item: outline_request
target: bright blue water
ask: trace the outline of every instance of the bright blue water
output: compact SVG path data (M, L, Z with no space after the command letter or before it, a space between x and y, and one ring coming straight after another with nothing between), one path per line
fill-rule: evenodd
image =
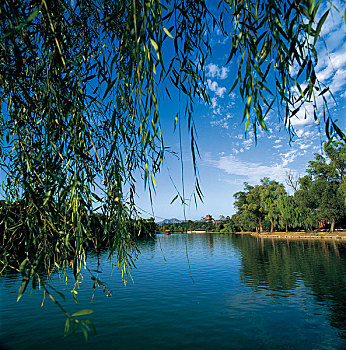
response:
M112 293L111 297L106 296L101 287L97 289L92 303L92 282L87 271L83 272L84 279L78 291L78 305L74 304L70 291L73 285L72 276L68 276L67 285L55 276L53 286L66 294L66 302L56 296L70 313L86 308L93 308L96 312L90 316L97 328L97 334L90 336L87 345L80 331L73 336L63 337L65 317L48 298L41 309L42 291L27 291L20 301L16 303L17 291L21 281L17 274L8 274L1 278L0 294L1 300L1 344L7 349L202 349L346 349L346 245L337 242L309 241L261 240L248 236L209 234L176 235L158 237L153 241L139 242L141 253L132 274L134 285L131 281L124 287L118 273L106 259L106 254L101 255L101 277ZM89 256L88 262L96 268L96 257Z

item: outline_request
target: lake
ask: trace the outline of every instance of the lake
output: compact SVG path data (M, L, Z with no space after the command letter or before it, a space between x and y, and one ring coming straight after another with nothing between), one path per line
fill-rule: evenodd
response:
M92 277L87 271L83 271L83 280L78 290L78 304L74 304L71 291L74 283L72 276L67 275L67 282L55 275L53 286L66 296L65 302L58 296L56 297L70 313L87 308L95 309L94 314L87 316L96 324L97 334L91 336L86 344L81 332L63 338L65 317L47 296L42 308L43 291L28 289L20 301L16 304L17 293L21 280L18 274L10 272L1 277L0 292L1 302L1 323L0 338L3 349L105 349L346 349L346 244L337 241L309 240L284 240L262 239L249 236L225 234L173 234L169 236L161 235L150 241L143 241L138 244L141 251L132 274L133 281L124 286L119 273L107 259L107 251L100 258L102 272L99 276L113 296L106 296L109 292L97 287L93 298ZM97 257L89 255L88 262L93 268L97 268Z

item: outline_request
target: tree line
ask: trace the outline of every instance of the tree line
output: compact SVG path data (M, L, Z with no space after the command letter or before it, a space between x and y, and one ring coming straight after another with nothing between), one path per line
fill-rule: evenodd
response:
M168 223L164 223L160 225L160 231L162 232L166 231L179 233L191 231L202 230L206 232L211 232L230 233L235 231L235 226L233 220L228 216L224 217L220 215L220 219L215 221L214 220L209 222L205 221L205 218L202 218L201 221L194 221L190 220L182 222Z
M314 160L309 161L306 175L294 180L292 174L288 174L287 182L294 192L293 196L288 194L283 184L266 177L260 180L260 184L253 186L245 182L243 191L234 193L236 213L229 217L220 216L220 220L208 222L204 218L197 222L189 221L178 223L165 223L160 226L160 231L183 232L201 230L208 232L236 232L251 231L260 233L264 231L290 231L303 230L312 231L316 229L328 229L333 233L336 227L342 228L346 226L346 186L345 179L346 145L343 141L331 141L324 144L324 155L315 154Z
M231 217L237 230L263 232L263 230L283 230L288 231L304 229L309 231L320 228L328 228L332 233L337 226L345 226L346 220L346 190L345 177L346 147L345 143L338 141L324 143L324 155L316 153L314 160L308 162L307 174L295 181L292 176L288 175L288 183L294 191L293 195L287 194L284 185L268 178L263 178L258 185L253 186L244 182L244 190L234 194L236 213Z

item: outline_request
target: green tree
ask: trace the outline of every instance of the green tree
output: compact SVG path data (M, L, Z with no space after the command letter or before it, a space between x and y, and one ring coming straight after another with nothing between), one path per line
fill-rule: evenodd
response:
M258 185L254 186L244 183L244 192L238 192L234 194L235 201L234 205L237 210L237 212L232 218L237 225L243 230L254 230L262 232L263 230L262 223L265 217L263 204L261 204L260 189Z
M259 232L263 232L263 222L265 218L266 214L264 204L261 197L262 189L260 185L256 185L248 192L246 209L254 215L257 219L256 232L259 228Z
M346 216L345 195L344 189L345 187L346 150L346 144L342 142L331 141L324 144L324 150L325 156L319 154L315 154L315 160L309 162L307 171L313 178L312 184L310 190L316 202L316 206L317 214L320 219L327 219L330 223L330 231L333 232L335 227L336 222L343 220Z
M298 218L299 226L311 231L318 225L316 213L317 204L316 199L311 190L313 182L311 176L307 175L299 178L298 183L299 188L294 194L294 198L297 204L298 214Z
M236 231L242 231L240 232L249 231L253 231L258 229L258 223L257 218L253 213L245 211L246 210L241 210L232 215L232 216L231 220L233 221L235 225Z
M287 233L289 228L294 228L298 226L298 219L299 213L297 209L297 204L293 196L291 196L283 194L278 197L277 202L277 206L279 213L279 223L281 227L284 227Z
M270 229L270 233L274 231L274 227L278 225L280 214L278 203L278 198L286 194L286 192L283 185L274 180L270 181L268 177L261 180L261 185L259 186L261 205L261 211L266 217L270 222L271 225Z
M263 232L263 225L267 226L267 223L270 224L270 231L273 232L274 228L279 226L283 219L283 215L286 215L285 220L288 225L288 213L282 213L285 209L287 204L283 198L287 196L284 186L276 181L265 178L260 180L260 184L255 186L251 186L244 182L245 191L238 192L234 194L235 200L234 205L237 211L232 217L236 225L242 230L246 227L251 230L256 229L256 231Z

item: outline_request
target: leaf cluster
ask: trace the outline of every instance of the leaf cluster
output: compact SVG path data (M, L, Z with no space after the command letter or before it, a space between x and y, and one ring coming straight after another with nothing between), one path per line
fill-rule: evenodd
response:
M330 91L328 87L319 82L315 68L318 62L318 55L315 47L323 26L329 14L330 8L319 18L319 12L321 1L308 0L298 1L294 0L280 1L254 1L250 0L238 1L229 0L220 16L221 21L231 22L230 28L225 27L225 35L231 37L232 44L227 63L237 61L237 74L230 92L237 86L244 103L243 121L245 121L245 134L252 123L255 137L258 125L266 131L265 118L271 110L275 110L276 105L283 113L284 124L291 138L295 135L292 118L303 115L305 119L309 117L318 123L322 118L325 122L325 130L328 137L336 135L345 140L345 135L330 115L327 106L326 94ZM312 103L312 113L308 112L306 105ZM319 99L322 99L323 109L319 108Z

